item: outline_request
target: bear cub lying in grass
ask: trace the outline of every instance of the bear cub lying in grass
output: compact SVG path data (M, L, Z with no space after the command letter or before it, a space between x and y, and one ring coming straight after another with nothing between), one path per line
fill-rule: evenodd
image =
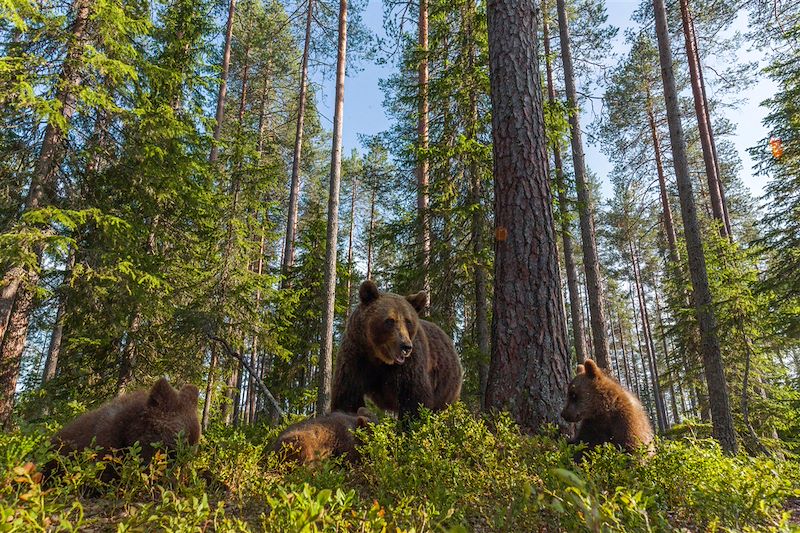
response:
M641 446L651 449L653 433L647 414L638 399L615 380L604 373L593 360L589 359L577 367L577 374L569 385L567 402L561 414L566 421L579 423L577 434L571 443L586 443L590 448L605 443L612 443L629 452Z
M178 437L181 433L192 446L200 439L200 426L197 414L199 388L193 385L186 385L179 391L173 388L165 378L160 378L149 391L141 390L126 394L109 401L98 408L80 415L54 435L51 442L63 456L91 447L97 447L107 453L128 448L138 441L141 446L140 456L147 464L156 453L152 443L161 443L162 448L173 450L177 447ZM107 481L115 477L116 473L110 468L103 473L103 479Z
M280 434L271 450L281 455L281 459L287 462L296 462L300 464L308 464L329 458L343 456L352 461L358 460L358 454L356 448L358 442L353 430L377 422L377 418L368 409L361 407L355 415L342 412L334 412L297 423L290 426Z

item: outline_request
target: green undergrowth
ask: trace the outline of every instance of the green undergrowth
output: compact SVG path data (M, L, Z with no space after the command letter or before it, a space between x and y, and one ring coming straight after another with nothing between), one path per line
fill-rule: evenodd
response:
M659 442L654 456L628 456L610 448L597 449L577 465L572 458L576 451L551 429L544 435L524 436L506 416L479 418L459 404L438 415L426 414L403 433L393 419L386 419L364 434L363 459L356 467L329 460L312 468L290 468L277 462L267 450L280 428L210 428L197 449L180 449L171 460L161 453L147 468L139 469L135 451L123 459L110 459L122 474L112 485L98 480L105 459L90 451L61 465L61 476L42 487L37 469L52 459L46 441L53 428L31 427L0 436L0 531L409 531L717 531L789 531L793 529L786 502L800 496L800 468L796 462L744 456L725 457L713 441L686 437Z

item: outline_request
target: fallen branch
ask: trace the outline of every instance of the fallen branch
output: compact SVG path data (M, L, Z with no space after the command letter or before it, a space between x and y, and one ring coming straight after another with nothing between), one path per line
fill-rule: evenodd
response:
M264 395L270 402L280 418L284 417L285 413L271 392L251 366L246 358L232 348L227 341L211 333L207 332L206 334L210 340L217 342L220 344L229 357L231 357L239 361L253 378L255 383Z

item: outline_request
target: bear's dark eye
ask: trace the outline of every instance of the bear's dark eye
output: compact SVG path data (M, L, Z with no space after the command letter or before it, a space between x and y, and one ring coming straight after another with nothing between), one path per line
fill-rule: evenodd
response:
M576 393L574 391L570 391L569 394L569 399L573 401L576 401L578 397Z
M413 322L410 320L406 320L406 326L407 330L411 331L413 328Z
M386 319L385 319L384 323L386 327L392 327L395 325L396 321L396 320L392 318L388 318Z

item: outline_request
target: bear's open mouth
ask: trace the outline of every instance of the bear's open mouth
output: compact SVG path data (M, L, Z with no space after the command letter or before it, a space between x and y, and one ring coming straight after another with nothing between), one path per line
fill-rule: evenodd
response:
M401 353L398 354L394 356L394 362L397 364L403 364L410 354L405 354L401 352Z

